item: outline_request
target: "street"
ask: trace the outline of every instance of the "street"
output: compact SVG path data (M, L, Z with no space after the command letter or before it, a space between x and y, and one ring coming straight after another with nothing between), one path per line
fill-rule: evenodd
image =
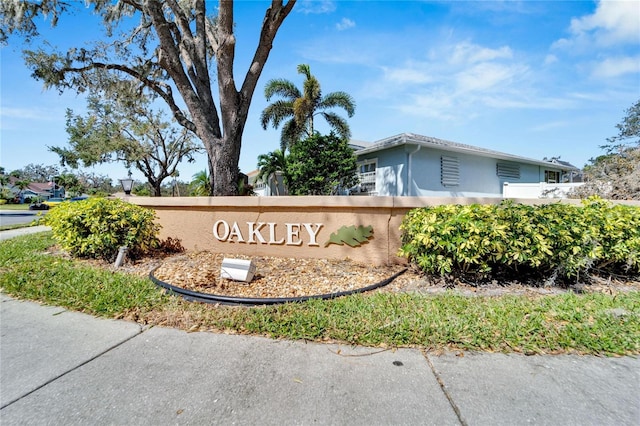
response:
M46 214L46 211L0 211L0 226L6 226L20 224L28 224L39 217L38 214Z

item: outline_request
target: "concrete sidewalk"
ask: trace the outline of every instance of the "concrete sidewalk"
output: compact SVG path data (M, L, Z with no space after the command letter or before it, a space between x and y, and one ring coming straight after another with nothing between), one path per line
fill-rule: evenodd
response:
M265 338L197 332L191 333L158 327L146 329L134 323L101 319L56 308L15 300L2 294L0 306L0 421L1 425L30 424L84 425L89 424L142 425L187 424L324 424L367 425L429 424L440 425L515 425L519 424L640 425L640 360L636 358L606 358L575 356L530 356L460 352L436 355L415 349L384 350L340 345L269 340Z
M39 225L37 226L28 226L11 230L0 231L0 241L6 240L12 238L24 235L48 231L52 229L47 226Z

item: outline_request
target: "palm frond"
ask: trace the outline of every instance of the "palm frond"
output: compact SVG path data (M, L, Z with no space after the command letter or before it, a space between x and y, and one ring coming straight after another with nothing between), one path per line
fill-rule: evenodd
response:
M270 122L272 122L273 128L277 128L282 121L293 116L294 114L294 109L293 102L286 100L278 100L267 106L261 114L260 120L262 127L266 130Z
M265 97L267 101L270 101L271 97L276 96L276 95L286 99L292 101L302 96L299 89L295 85L294 83L288 80L284 79L273 79L268 81L265 87Z
M318 109L326 109L338 107L344 109L347 113L349 117L353 116L355 112L355 100L348 94L345 92L340 91L336 92L332 92L326 95L322 100L318 106Z
M322 112L321 114L331 127L337 133L340 138L348 141L351 136L350 129L345 119L336 114L332 112Z
M306 79L310 79L312 76L310 69L310 66L307 64L299 64L297 67L297 72L300 74L304 75Z
M319 104L321 101L321 87L319 81L313 76L310 78L306 79L303 84L303 94L304 94L303 98L307 99L315 105Z
M281 139L281 150L284 152L292 146L298 141L299 141L306 131L306 127L304 125L300 125L295 119L291 119L285 123L282 130Z

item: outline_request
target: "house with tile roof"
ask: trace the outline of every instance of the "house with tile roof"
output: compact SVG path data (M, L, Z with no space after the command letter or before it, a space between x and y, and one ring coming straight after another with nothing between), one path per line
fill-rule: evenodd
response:
M63 198L65 196L65 192L64 188L51 182L46 182L42 183L38 182L32 182L28 184L28 186L21 191L19 187L15 184L20 180L14 177L10 177L7 187L18 199L19 203L23 203L35 199L46 200L55 197L59 197Z
M503 197L504 184L558 183L569 181L574 174L579 169L565 162L537 160L460 143L409 133L405 133L383 139L355 151L357 158L360 184L355 193L384 196L435 196L458 197Z

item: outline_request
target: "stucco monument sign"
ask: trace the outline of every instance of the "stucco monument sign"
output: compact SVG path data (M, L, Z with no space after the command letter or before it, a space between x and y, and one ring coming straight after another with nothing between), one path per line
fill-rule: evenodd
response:
M401 244L400 225L405 214L412 208L432 205L470 203L497 203L500 199L474 199L423 197L323 197L130 197L127 201L154 209L161 227L160 238L178 238L186 249L197 251L212 251L228 255L236 255L334 259L349 259L374 265L405 263L405 259L396 256Z
M154 209L161 227L160 238L178 238L186 249L197 251L212 251L231 256L236 255L336 259L348 259L378 265L402 262L396 255L400 242L399 224L407 209L396 215L392 209L392 199L385 197L131 197L130 202Z

